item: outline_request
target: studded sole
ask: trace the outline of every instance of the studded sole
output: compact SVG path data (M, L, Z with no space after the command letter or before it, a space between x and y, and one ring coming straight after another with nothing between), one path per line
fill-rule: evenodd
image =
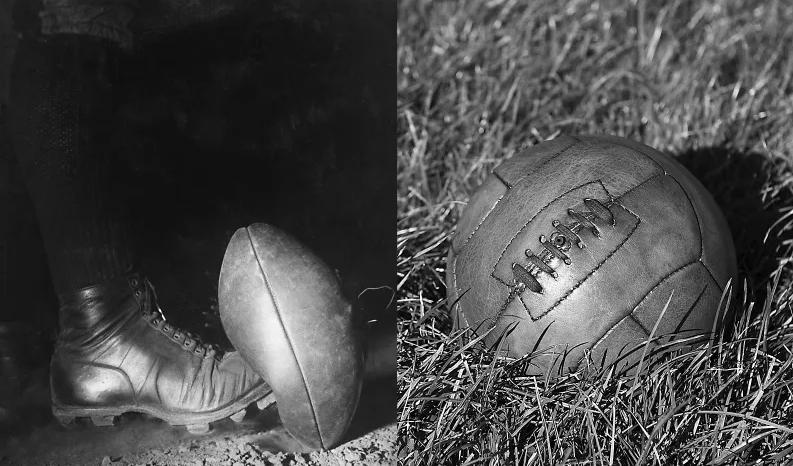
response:
M108 408L95 408L60 406L53 404L52 409L53 415L60 424L66 427L72 426L77 418L89 418L94 425L102 427L114 425L115 419L122 414L130 412L142 413L162 420L173 426L179 426L184 425L190 433L201 434L210 431L210 423L230 417L235 422L241 422L245 415L247 407L254 403L258 406L271 406L274 402L274 396L268 385L261 385L243 396L241 402L215 411L210 413L177 415L143 407L131 405Z

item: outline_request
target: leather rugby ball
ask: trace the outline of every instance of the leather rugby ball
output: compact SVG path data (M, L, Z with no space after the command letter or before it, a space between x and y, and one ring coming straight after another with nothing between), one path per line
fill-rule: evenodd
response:
M351 305L343 296L338 278L326 264L290 235L270 225L257 223L236 231L230 240L223 259L219 281L219 304L221 321L232 344L272 387L279 415L286 429L305 446L317 449L329 449L340 442L349 425L358 403L362 381L364 358L362 337Z
M622 357L646 341L658 321L655 335L710 333L714 325L721 296L727 281L736 275L735 251L727 223L711 196L695 177L671 157L644 145L620 137L562 136L523 151L499 165L472 196L458 222L449 253L447 268L447 292L454 327L475 327L479 333L490 330L485 340L492 345L499 341L508 356L519 357L535 351L546 352L533 360L535 367L529 372L540 374L552 369L574 370L589 352L593 362L636 361L641 350ZM669 306L659 321L670 295Z

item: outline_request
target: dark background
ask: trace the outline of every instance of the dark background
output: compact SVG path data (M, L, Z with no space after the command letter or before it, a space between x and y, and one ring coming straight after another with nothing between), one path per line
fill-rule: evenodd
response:
M396 328L393 295L395 284L396 169L395 156L396 5L386 0L288 1L230 0L239 10L207 22L196 16L174 26L170 11L145 10L133 25L140 39L133 51L121 60L113 97L115 140L107 156L117 160L115 179L125 193L119 208L130 211L142 271L150 277L169 321L229 348L217 310L217 280L226 244L236 229L255 222L271 223L293 235L339 272L346 293L368 324L368 359L360 402L345 442L394 423L396 399ZM123 416L112 430L85 425L71 431L59 427L51 417L46 369L57 328L57 307L34 212L16 169L3 118L8 97L8 73L17 40L10 15L15 0L0 0L0 379L0 460L42 462L47 458L85 464L105 455L122 456L173 446L190 438L187 432L134 416ZM210 436L190 440L203 449L231 433L250 436L260 449L289 451L294 447L270 410L266 410L238 425L219 421ZM16 18L36 22L36 5L19 1ZM165 0L140 4L165 6L198 4L188 0Z
M365 2L348 0L332 2L267 2L208 23L202 22L174 30L149 31L120 65L122 78L115 82L117 130L115 156L125 175L117 181L128 185L122 207L131 210L141 255L141 269L151 277L168 319L213 341L225 340L217 315L217 278L226 243L235 229L256 222L272 223L300 239L341 274L346 293L356 301L375 330L395 335L390 290L373 290L356 299L364 289L394 285L395 177L394 147L395 121L395 7L384 1ZM0 143L0 287L0 319L34 321L39 328L54 328L56 314L42 247L26 193L15 174L12 149L6 140ZM2 65L8 67L10 41L4 41ZM1 69L0 90L5 91L6 69Z

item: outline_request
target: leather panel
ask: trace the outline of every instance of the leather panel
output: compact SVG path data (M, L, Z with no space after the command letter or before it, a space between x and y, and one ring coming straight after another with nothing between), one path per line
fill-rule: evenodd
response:
M507 246L511 238L525 226L526 222L561 195L581 185L580 180L600 180L610 195L616 196L644 182L663 171L649 158L637 157L634 151L619 148L605 152L600 145L588 142L571 144L571 140L563 140L551 149L535 149L542 159L538 164L533 158L532 148L524 156L516 156L504 162L496 171L507 183L516 183L494 207L465 245L459 252L450 251L451 285L456 287L452 295L455 299L461 295L459 305L467 311L465 317L470 323L493 318L494 312L506 305L510 292L509 288L501 283L492 284L493 278L479 272L491 269ZM613 167L630 167L630 171L617 171ZM460 222L467 224L467 210ZM462 293L469 288L477 292ZM532 173L530 178L520 175L527 173ZM572 147L559 152L568 146Z
M614 325L622 319L628 311L623 303L637 303L663 278L685 264L697 259L699 255L699 241L680 241L689 238L698 239L698 234L691 210L685 208L685 196L671 177L664 176L653 179L618 200L641 220L635 231L594 273L587 265L581 269L590 275L560 301L540 320L532 321L529 311L535 309L546 309L537 303L547 304L542 295L525 291L517 302L524 308L522 321L513 333L511 352L516 356L531 350L548 323L553 322L545 337L550 341L565 341L572 346L583 344L571 355L577 360ZM647 200L657 198L661 193L670 201L654 206ZM515 303L510 303L509 311L520 316L519 309ZM659 219L676 219L672 222L659 221Z
M554 307L584 281L595 270L622 246L638 227L639 219L616 203L608 209L614 214L615 226L603 228L601 238L595 238L589 230L578 231L585 247L581 249L574 245L566 252L572 261L571 265L567 265L557 258L552 259L549 265L556 270L558 277L554 278L549 274L541 272L536 277L544 290L541 295L525 288L521 296L526 303L531 302L527 309L531 318L535 320L552 311ZM593 197L606 202L607 198L599 183L592 183L573 191L537 216L531 226L523 230L509 246L496 266L494 277L506 283L514 282L512 264L516 263L530 266L524 251L529 247L536 255L541 249L539 239L541 233L550 236L552 229L551 220L565 221L568 206L575 205L580 208L581 198Z
M690 200L696 211L701 229L701 235L703 242L703 253L702 261L713 275L719 287L723 288L729 279L737 276L737 263L734 245L726 219L712 196L696 177L673 158L655 149L631 140L607 136L583 138L588 141L601 140L610 144L620 144L631 148L653 160L661 166L681 184L689 195Z
M724 220L707 192L693 177L671 159L644 146L617 138L581 137L580 142L558 153L549 147L537 152L546 155L537 163L529 163L530 153L508 159L495 172L511 186L484 220L462 249L450 251L447 272L449 300L461 298L451 313L456 326L495 326L486 341L492 345L509 328L508 347L511 356L521 356L532 349L547 328L539 350L551 343L565 342L568 348L581 344L567 359L575 362L598 341L600 347L638 343L647 337L643 324L652 329L658 300L671 287L680 291L679 300L674 300L658 332L666 332L677 325L695 303L683 327L711 327L721 292L715 282L730 276L735 271L734 251ZM566 252L572 262L571 266L555 258L547 262L559 274L557 278L531 268L524 252L527 247L537 254L543 250L537 237L553 233L552 220L563 220L568 207L580 209L583 195L603 201L612 197L616 202L607 206L617 220L615 230L601 228L602 238L597 240L585 228L577 231L589 248L579 250L574 246ZM541 294L517 283L526 278L512 268L517 263L534 272ZM726 252L719 260L709 257L710 250ZM627 317L635 305L635 315Z
M269 225L255 224L234 233L224 257L219 284L219 296L222 321L230 340L271 385L276 396L280 417L289 431L305 444L327 449L340 441L355 411L361 386L363 363L363 347L351 307L344 297L334 272L308 250L291 237Z
M122 371L110 366L101 366L85 361L69 361L55 357L51 362L50 371L51 394L54 402L63 405L96 407L111 405L119 406L134 402L135 396L129 380ZM77 383L72 382L73 375L79 373Z
M639 345L646 341L649 336L643 327L628 315L619 321L593 345L590 351L590 357L593 363L598 365L602 362L607 365L613 363L620 357L620 361L617 365L617 370L636 362L640 359L644 348ZM648 352L658 345L651 343Z
M683 267L662 281L642 299L632 312L633 316L648 332L652 330L667 301L672 297L668 308L656 331L656 337L678 331L693 331L682 336L711 332L713 325L713 321L721 295L716 283L701 263L697 261Z
M491 175L485 181L470 198L465 208L465 214L459 219L453 236L451 248L455 252L465 245L484 220L492 211L496 205L507 191L507 186L495 176Z
M554 159L567 155L568 151L575 150L580 142L578 139L567 135L562 135L552 140L543 142L530 147L519 152L496 168L494 172L511 187L517 184L525 178L530 176L542 166Z

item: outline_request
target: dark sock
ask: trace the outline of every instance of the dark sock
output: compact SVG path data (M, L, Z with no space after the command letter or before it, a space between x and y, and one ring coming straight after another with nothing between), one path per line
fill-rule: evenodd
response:
M115 51L110 44L96 39L78 36L60 36L41 41L25 39L20 42L12 72L9 120L14 150L34 204L48 257L55 291L60 295L122 275L131 268L133 256L125 207L120 201L116 150L112 150L112 131L115 118L113 92L111 81Z

